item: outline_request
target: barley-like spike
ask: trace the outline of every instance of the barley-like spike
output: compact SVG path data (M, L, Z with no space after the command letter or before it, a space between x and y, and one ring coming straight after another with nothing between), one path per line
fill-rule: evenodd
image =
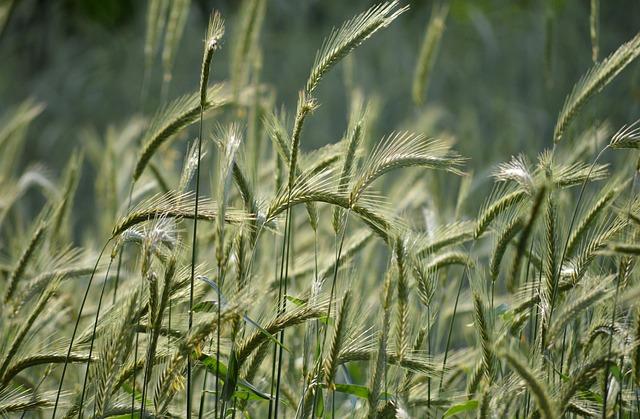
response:
M436 291L437 279L437 271L431 271L427 269L421 261L414 261L412 271L418 286L418 295L421 302L425 307L430 307L432 299Z
M600 0L591 0L590 5L590 34L592 50L592 61L597 64L599 53L599 26L600 4Z
M16 289L18 283L22 278L28 264L33 258L39 245L43 242L48 225L44 222L40 222L40 224L36 227L27 246L22 253L16 266L11 273L7 281L7 287L5 293L4 300L5 304L10 300Z
M136 320L138 289L129 296L120 313L121 317L117 323L111 326L113 330L107 337L102 349L94 374L96 390L95 391L95 409L98 416L102 415L108 408L121 367L130 353L133 341Z
M8 385L13 378L25 369L35 366L50 364L57 364L64 363L66 359L66 353L42 353L40 354L34 354L23 357L12 363L5 373L1 384L4 386ZM90 361L87 354L76 353L72 353L69 358L68 362L73 363L84 363L97 360L94 356Z
M607 357L605 354L604 356L599 356L585 363L578 368L569 376L569 380L563 385L558 400L559 411L563 413L567 411L572 398L579 389L588 382L608 364Z
M180 98L160 110L150 124L144 139L142 148L134 169L133 176L134 181L138 180L152 157L162 144L179 132L199 120L201 108L200 104L201 96L207 97L202 110L206 112L226 105L231 102L231 96L226 85L222 84L216 84L206 89L205 93L197 92Z
M584 311L596 305L595 303L600 302L613 296L611 292L606 290L604 285L610 283L613 277L609 277L583 294L572 300L563 308L561 312L557 314L555 322L549 328L547 338L547 342L551 342L558 337L564 328L579 315Z
M408 336L409 310L409 297L407 263L406 249L402 239L397 238L394 250L398 274L397 291L398 301L396 331L396 349L401 361L409 349Z
M402 13L407 10L407 7L397 9L398 3L396 0L391 2L378 4L372 7L368 10L346 22L338 30L334 30L324 42L315 59L314 64L306 85L306 92L312 93L322 78L336 63L347 55L364 41L380 29L386 27Z
M161 36L166 16L166 9L168 5L168 0L150 0L147 8L146 25L146 34L144 47L145 65L145 72L147 76L150 72L159 46L161 41Z
M474 261L469 257L467 253L462 252L458 251L449 251L436 256L427 264L425 269L430 272L433 272L452 265L458 265L465 266L474 267L475 265Z
M492 203L485 209L482 212L478 217L474 235L476 239L484 233L491 222L500 214L512 206L522 201L527 195L526 191L522 190L516 190L503 196Z
M484 360L479 360L481 361L477 362L471 373L467 379L466 392L469 396L471 399L475 394L482 380L482 379L486 377L485 371Z
M547 342L547 331L551 324L552 316L557 296L557 291L559 280L559 275L557 272L558 257L557 252L557 215L553 193L548 198L545 214L545 239L544 243L545 253L545 258L543 266L543 270L545 279L545 285L542 291L542 298L541 303L544 314L540 323L541 328L540 341L544 348Z
M180 219L193 219L194 215L193 209L194 199L193 195L189 194L177 194L169 192L168 194L158 195L147 200L141 203L138 207L131 210L128 215L122 217L114 227L111 233L114 237L141 223L154 219L162 218L167 219L171 218ZM199 203L200 208L198 214L198 220L213 222L218 219L218 205L204 198L200 198ZM239 210L227 208L224 216L225 222L238 224L253 218L253 216Z
M640 148L640 125L639 127L640 119L629 126L625 125L613 135L608 146L614 149L636 149Z
M274 335L280 331L285 329L305 322L308 320L322 317L326 312L327 302L323 302L315 305L310 305L306 304L276 317L267 324L264 328L269 334ZM260 330L253 333L238 344L237 354L238 364L240 368L250 355L268 339L267 335Z
M640 34L636 34L632 39L621 46L613 53L603 60L592 67L580 80L573 88L571 92L567 97L561 110L554 131L554 142L557 143L561 140L566 130L573 119L582 107L592 96L600 91L607 85L629 64L636 59L640 52Z
M300 91L298 99L297 110L291 137L291 144L290 148L291 152L289 164L289 171L288 184L290 190L293 187L298 165L298 157L300 153L300 146L302 127L307 116L318 106L316 101L303 91Z
M615 222L601 225L598 230L591 235L591 237L585 238L585 242L580 248L571 264L572 268L569 273L569 277L572 282L576 283L582 279L586 273L589 267L599 252L607 247L607 242L621 231L626 223L620 220L613 221Z
M39 316L45 308L50 298L54 296L60 282L60 278L54 278L43 292L35 306L17 331L10 344L7 348L2 359L0 366L0 382L6 382L6 373L10 366L11 361L18 352L27 335Z
M335 326L334 335L330 349L324 364L324 375L328 387L335 390L335 376L338 364L339 355L346 336L348 324L348 318L351 301L351 292L347 291L344 296L342 302Z
M169 84L172 78L172 70L175 59L175 56L187 22L191 0L173 0L170 4L162 54L163 79L163 83L162 87L163 97L167 94Z
M474 314L474 322L476 326L482 350L482 359L483 373L490 384L493 380L493 370L494 360L491 335L485 314L484 304L483 303L482 298L478 292L473 292Z
M144 405L146 393L145 392L147 384L151 379L152 372L155 361L157 345L158 339L160 335L163 319L164 312L169 302L169 296L173 279L175 274L176 262L175 255L170 260L168 265L165 270L162 292L157 310L152 317L153 321L150 340L147 349L143 387L144 386L142 399Z
M434 4L429 21L427 25L415 68L412 89L412 94L413 100L416 105L421 105L424 100L425 91L427 90L429 81L438 52L444 30L449 8L449 4L445 2Z
M617 194L618 190L617 188L613 188L600 197L590 209L586 213L582 219L572 232L567 244L566 255L570 256L573 254L577 246L586 233L588 229L601 212L614 198Z
M500 264L505 253L508 245L520 230L524 227L522 221L519 217L515 217L511 221L500 233L497 239L495 248L491 258L490 267L490 274L493 281L497 280L500 270Z
M530 390L540 410L542 417L546 419L551 419L559 417L557 413L556 407L554 402L549 395L549 391L546 386L529 367L527 363L519 359L516 355L506 352L500 354L508 363L511 368L523 379Z
M507 281L507 287L511 289L515 286L517 278L520 273L520 270L522 258L526 250L528 241L532 231L540 209L544 200L546 188L542 185L537 192L531 207L530 215L522 231L519 238L515 257Z
M417 135L407 132L400 132L391 135L382 140L376 147L353 184L350 194L350 201L354 206L370 184L383 175L395 169L417 166L433 169L445 170L457 174L462 174L459 167L466 160L451 150L452 142L447 140L429 139L422 135Z
M252 61L259 48L259 38L267 4L266 0L249 0L243 2L241 8L240 12L238 29L234 35L234 47L231 52L230 67L231 81L234 94L237 94L241 86L245 85L248 80Z
M356 122L354 127L350 130L346 145L346 151L338 185L338 193L345 193L348 189L356 159L356 153L362 138L362 129L363 119L361 118ZM337 234L341 229L341 218L342 212L338 208L334 208L333 215L333 221L332 225L335 233Z
M66 169L65 170L63 191L60 200L55 209L51 218L51 223L50 236L52 241L58 240L60 242L68 241L68 228L67 224L70 211L73 205L73 199L78 183L80 176L80 172L83 160L82 153L74 153L70 159ZM65 231L62 231L64 227Z
M210 17L205 40L205 47L203 52L202 67L200 75L200 100L199 102L201 107L204 108L208 102L208 83L210 66L213 54L213 52L219 48L221 39L225 32L224 21L221 15L218 11L214 11Z

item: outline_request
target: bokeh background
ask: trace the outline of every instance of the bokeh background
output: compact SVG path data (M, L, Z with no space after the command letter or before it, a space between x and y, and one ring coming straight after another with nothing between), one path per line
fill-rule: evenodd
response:
M419 49L432 8L433 1L410 1L410 10L355 52L351 65L354 83L362 87L368 97L378 96L382 108L374 137L400 127L415 128L426 126L453 134L457 139L456 149L471 159L469 165L479 173L491 169L491 165L521 151L534 155L550 144L555 117L571 87L592 64L589 30L589 0L451 0L447 24L424 104L416 107L411 100L411 83ZM147 100L141 101L147 1L129 0L2 0L0 51L0 113L30 97L47 105L29 132L24 164L39 160L57 174L88 131L103 135L110 126L121 125L134 116L150 116L160 104L161 69L151 75ZM262 82L273 85L278 93L275 103L294 109L298 90L303 86L318 48L333 27L368 7L372 2L364 0L269 0L260 41L263 53ZM193 0L177 56L168 100L197 89L203 36L209 13L214 7L224 14L230 36L237 23L240 1ZM308 122L303 147L313 147L339 139L346 125L345 71L333 71L318 91L321 108ZM595 120L607 117L615 127L640 116L640 66L632 66L609 89L590 104L586 117ZM604 57L637 32L640 2L636 0L601 1L600 22L600 58ZM212 80L225 79L229 72L229 48L222 48L214 59Z

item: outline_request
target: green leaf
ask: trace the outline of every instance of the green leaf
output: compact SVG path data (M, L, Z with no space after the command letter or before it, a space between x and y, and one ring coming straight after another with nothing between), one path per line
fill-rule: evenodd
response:
M308 303L308 300L301 299L290 295L285 295L285 297L288 301L292 302L295 306L299 307L304 305ZM333 325L333 319L331 318L327 321L327 316L323 316L316 319L326 325Z
M193 311L196 312L214 312L214 311L216 307L216 303L213 301L203 301L193 306Z
M296 297L290 295L286 295L285 298L289 301L293 303L295 305L299 307L302 306L307 303L307 300L300 299Z
M210 372L216 374L220 380L224 381L226 379L228 372L228 368L224 363L220 361L216 369L216 360L215 356L210 356L203 353L198 359ZM256 388L253 384L241 378L238 378L237 384L239 388L243 389L252 393L262 399L268 400L270 396Z
M126 393L131 394L129 395L134 394L134 391L131 385L128 382L124 382L121 387ZM142 394L138 392L135 392L135 399L139 402L142 402ZM153 405L153 403L151 400L147 399L145 403L148 407ZM124 416L129 417L129 414Z
M286 351L290 353L290 350L285 346L274 336L259 324L248 317L248 316L244 315L242 317L245 322L255 327L261 333L278 346L282 348Z
M236 356L235 351L231 350L229 360L229 369L228 367L222 392L222 399L228 401L230 400L234 393L238 380L238 365Z
M345 394L351 395L363 399L368 399L369 395L369 387L362 385L351 384L347 384L335 383L335 391ZM391 398L394 396L391 394L382 392L381 397L386 398ZM326 384L323 384L323 387L326 388Z
M258 401L265 401L267 400L262 397L258 396L252 392L245 390L239 389L234 392L233 397L239 400Z
M352 384L335 384L335 391L351 395L363 399L368 399L369 395L369 390L367 386L358 385Z
M590 390L586 390L584 391L578 391L576 394L578 398L578 399L583 400L591 401L601 405L603 404L603 399L601 394L594 392Z
M616 364L612 364L609 368L612 374L617 380L620 383L622 383L622 373L618 365Z
M503 322L507 323L512 322L515 318L514 312L510 310L498 315L498 317L502 319Z
M320 418L324 417L324 399L322 389L321 387L317 387L318 393L320 393L315 395L316 399L317 397L316 409L315 411L316 417Z
M443 418L445 418L464 413L473 411L477 409L480 403L476 400L469 400L452 406L444 413Z

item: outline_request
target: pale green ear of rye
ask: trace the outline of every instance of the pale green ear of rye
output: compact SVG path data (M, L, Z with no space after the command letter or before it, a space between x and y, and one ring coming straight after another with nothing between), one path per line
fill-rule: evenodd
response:
M382 3L372 7L368 10L346 22L337 30L333 30L331 34L326 38L316 56L313 67L306 84L305 91L309 93L313 92L324 75L338 62L378 30L387 26L409 7L398 8L398 1Z
M581 109L591 97L600 91L605 87L623 70L640 55L640 32L635 37L621 46L613 53L606 58L601 62L594 65L580 80L573 88L571 92L566 98L557 120L554 131L554 143L558 143L561 139L572 121Z

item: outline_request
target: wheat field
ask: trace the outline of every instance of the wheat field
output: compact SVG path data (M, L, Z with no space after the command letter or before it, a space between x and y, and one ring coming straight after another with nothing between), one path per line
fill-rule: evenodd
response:
M326 32L292 109L278 107L271 87L260 81L260 56L270 50L259 38L268 1L246 0L234 28L213 10L201 45L202 61L191 63L199 82L191 94L167 100L154 112L110 128L103 138L90 138L69 157L62 175L54 177L40 166L20 166L26 131L45 109L42 103L29 99L0 117L0 413L3 417L100 418L361 418L477 417L482 418L640 418L640 277L634 266L640 253L640 201L638 197L640 123L632 121L617 127L607 120L606 109L591 106L640 54L640 33L611 51L598 51L598 0L591 1L590 31L593 61L566 96L545 149L527 150L481 172L468 169L474 155L461 155L455 148L465 140L440 131L395 130L374 138L372 127L383 117L375 97L354 83L345 83L347 128L341 137L315 150L305 143L309 121L324 108L317 92L326 76L370 38L385 37L409 9L399 0L374 5ZM160 71L168 84L190 1L148 1L142 94L149 94L151 75ZM420 107L425 101L449 14L449 1L436 2L425 26L413 73L403 75L412 85L409 101ZM76 214L77 187L89 167L95 178L96 209L90 214ZM91 221L83 241L74 240L73 219L80 216ZM31 189L40 196L36 215L23 210ZM469 202L476 185L487 186L481 202ZM227 81L215 76L222 64L233 69ZM219 61L220 49L228 49L229 63Z

